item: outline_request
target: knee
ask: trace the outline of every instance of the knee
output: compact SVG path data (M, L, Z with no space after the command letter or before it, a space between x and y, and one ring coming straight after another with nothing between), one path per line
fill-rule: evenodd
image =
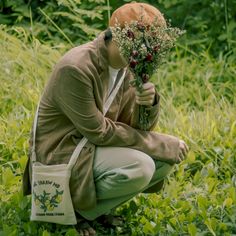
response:
M155 163L153 159L145 153L137 150L132 149L126 156L126 160L120 163L118 167L108 171L100 177L99 181L97 181L96 186L101 185L100 189L112 189L113 187L120 190L120 192L123 192L127 194L140 192L143 188L149 184L155 172Z
M155 172L156 166L155 168L155 163L151 157L144 153L140 152L136 157L136 171L138 172L137 176L138 177L133 180L133 186L135 185L138 191L142 189L149 184Z

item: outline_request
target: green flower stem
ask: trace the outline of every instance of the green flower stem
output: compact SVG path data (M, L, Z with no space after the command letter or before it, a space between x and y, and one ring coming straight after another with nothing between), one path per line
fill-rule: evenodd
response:
M142 129L146 131L148 129L149 121L149 115L150 115L148 111L146 110L146 106L144 105L140 105L139 121L141 125Z

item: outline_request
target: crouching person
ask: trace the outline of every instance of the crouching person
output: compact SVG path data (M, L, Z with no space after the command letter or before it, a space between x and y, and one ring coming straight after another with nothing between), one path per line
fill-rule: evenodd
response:
M74 208L78 221L77 228L81 235L95 235L95 230L90 222L96 220L107 225L115 225L123 220L108 213L141 192L158 192L162 188L164 180L171 170L174 164L179 163L186 157L188 148L185 142L171 135L163 134L154 131L158 118L160 102L160 97L153 83L147 81L147 73L143 77L144 81L141 92L135 82L135 67L139 62L139 53L148 52L145 61L151 64L156 59L150 52L150 46L145 39L140 50L132 51L131 59L124 56L121 52L120 45L114 37L112 29L122 29L138 21L138 32L127 30L126 38L121 39L129 41L131 47L135 46L135 37L143 37L155 20L157 27L166 27L166 22L159 10L150 5L142 3L128 3L117 9L111 16L109 28L99 34L94 40L71 49L56 64L42 95L39 107L37 129L35 142L37 161L47 165L68 163L73 152L80 140L85 136L88 140L82 149L72 170L70 181L70 191ZM23 181L24 195L31 194L31 176L32 172L31 151L24 175ZM106 114L103 113L106 100L116 87L124 74L123 81ZM142 122L141 118L144 105L149 115ZM153 51L157 52L162 48L160 43ZM32 147L32 133L31 131L30 151ZM138 67L141 71L146 68ZM168 40L164 36L162 40Z

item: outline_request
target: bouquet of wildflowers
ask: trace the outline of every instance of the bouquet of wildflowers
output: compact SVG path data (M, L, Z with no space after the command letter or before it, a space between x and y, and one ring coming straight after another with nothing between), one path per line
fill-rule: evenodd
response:
M115 27L110 27L112 32L112 36L114 40L118 45L121 55L129 62L129 66L133 74L135 79L131 82L141 93L143 83L148 82L150 77L151 77L163 62L171 48L175 46L175 42L178 37L184 33L184 31L177 28L173 28L169 26L158 26L158 24L154 22L152 25L145 26L142 22L142 17L140 21L134 21L128 24L125 24L125 27L121 28L119 24L116 24ZM141 126L145 131L148 126L148 121L149 113L144 104L140 106L139 121Z

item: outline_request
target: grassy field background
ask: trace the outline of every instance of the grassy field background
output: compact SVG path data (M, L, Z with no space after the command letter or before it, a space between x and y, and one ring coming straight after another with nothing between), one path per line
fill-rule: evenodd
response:
M198 54L187 48L177 47L169 62L161 67L157 74L152 78L161 94L161 101L162 107L158 125L155 131L173 134L185 140L191 149L187 160L176 166L166 182L165 187L159 194L141 194L119 208L118 211L123 213L128 218L125 227L129 235L189 235L193 236L210 235L236 235L236 106L236 68L234 58L227 55L220 54L215 58L211 57L206 50ZM1 166L0 195L1 199L0 204L1 217L0 234L5 236L30 235L34 236L63 235L70 236L77 235L73 227L57 226L52 224L29 222L30 198L22 196L21 185L22 173L26 164L28 148L28 138L38 100L53 66L67 48L60 44L57 48L42 44L35 38L29 43L27 32L19 27L12 28L0 26L0 80L1 84L0 97L0 160ZM114 231L98 228L98 235L119 235L123 232L121 228Z

